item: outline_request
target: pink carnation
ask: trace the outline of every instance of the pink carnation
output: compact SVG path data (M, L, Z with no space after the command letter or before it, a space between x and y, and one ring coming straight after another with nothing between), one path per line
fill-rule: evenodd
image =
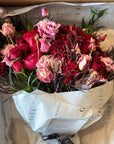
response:
M13 37L15 34L15 28L12 24L8 23L4 23L2 26L2 30L0 30L0 31L4 36L9 37Z
M52 55L47 55L49 56L43 55L45 56L42 56L36 65L38 71L37 75L40 80L46 83L50 83L53 78L53 73L56 72L61 73L62 72L61 69L61 65L62 65L61 61L56 58L54 59Z
M41 21L35 25L33 25L38 27L38 32L39 32L41 37L46 38L48 38L55 39L55 35L57 34L59 30L58 30L61 25L60 24L56 24L55 22L47 20L42 20L44 21Z
M43 82L46 83L50 83L54 76L52 72L49 70L45 70L48 68L44 69L46 68L39 70L39 72L37 74L38 78Z

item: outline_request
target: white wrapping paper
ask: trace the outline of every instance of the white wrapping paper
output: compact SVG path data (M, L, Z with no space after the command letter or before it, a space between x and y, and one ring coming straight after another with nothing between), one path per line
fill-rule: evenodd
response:
M17 109L25 121L32 127L33 131L39 132L44 134L48 134L57 133L62 134L66 133L69 134L73 134L77 132L81 129L87 127L95 122L101 118L104 110L104 106L109 99L112 95L113 91L113 81L112 81L100 86L96 87L84 92L79 91L69 92L57 93L49 94L45 92L38 90L34 90L33 92L29 93L28 93L24 91L20 91L16 93L13 95L13 99L15 103Z

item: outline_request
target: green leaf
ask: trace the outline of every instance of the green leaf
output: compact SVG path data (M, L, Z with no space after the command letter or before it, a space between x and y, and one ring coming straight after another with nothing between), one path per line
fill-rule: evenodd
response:
M91 9L91 13L94 15L97 15L97 11L96 13L93 9Z
M34 29L32 25L32 22L30 21L28 21L27 26L27 31L30 31Z
M36 80L38 80L38 77L36 77L32 80L31 85L32 86Z
M86 28L86 26L85 21L83 16L82 23L82 29L85 28Z
M15 34L16 38L22 37L22 35L16 31Z
M33 91L33 88L29 85L24 89L26 92L30 92L29 93Z
M103 17L104 12L109 8L106 8L102 10L98 13L97 19L99 19L102 15Z

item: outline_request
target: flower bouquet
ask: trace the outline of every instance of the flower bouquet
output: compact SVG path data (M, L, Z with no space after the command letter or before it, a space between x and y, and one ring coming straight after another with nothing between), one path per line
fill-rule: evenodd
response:
M75 24L71 25L64 25L52 21L45 7L41 8L43 20L33 25L29 20L26 29L17 32L15 27L11 24L9 19L6 18L1 30L0 31L3 36L2 45L4 45L1 51L0 72L0 92L8 94L13 94L13 99L18 111L25 121L32 127L33 131L39 132L44 140L58 138L61 140L58 136L66 134L72 136L80 130L89 126L101 118L104 111L104 106L111 96L113 91L113 73L114 67L113 60L108 57L109 52L103 52L99 44L104 42L108 34L102 35L98 35L96 30L100 27L95 27L95 24L99 19L105 13L107 9L105 9L98 11L91 9L92 17L87 24L83 17L81 27L77 27ZM71 141L67 138L63 136L63 141L67 140Z

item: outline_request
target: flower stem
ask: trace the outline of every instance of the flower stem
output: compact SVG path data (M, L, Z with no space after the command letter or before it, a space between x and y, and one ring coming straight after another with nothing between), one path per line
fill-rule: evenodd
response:
M10 43L10 42L7 36L6 39L8 43L9 45Z
M14 43L11 37L9 37L11 43L14 45Z

